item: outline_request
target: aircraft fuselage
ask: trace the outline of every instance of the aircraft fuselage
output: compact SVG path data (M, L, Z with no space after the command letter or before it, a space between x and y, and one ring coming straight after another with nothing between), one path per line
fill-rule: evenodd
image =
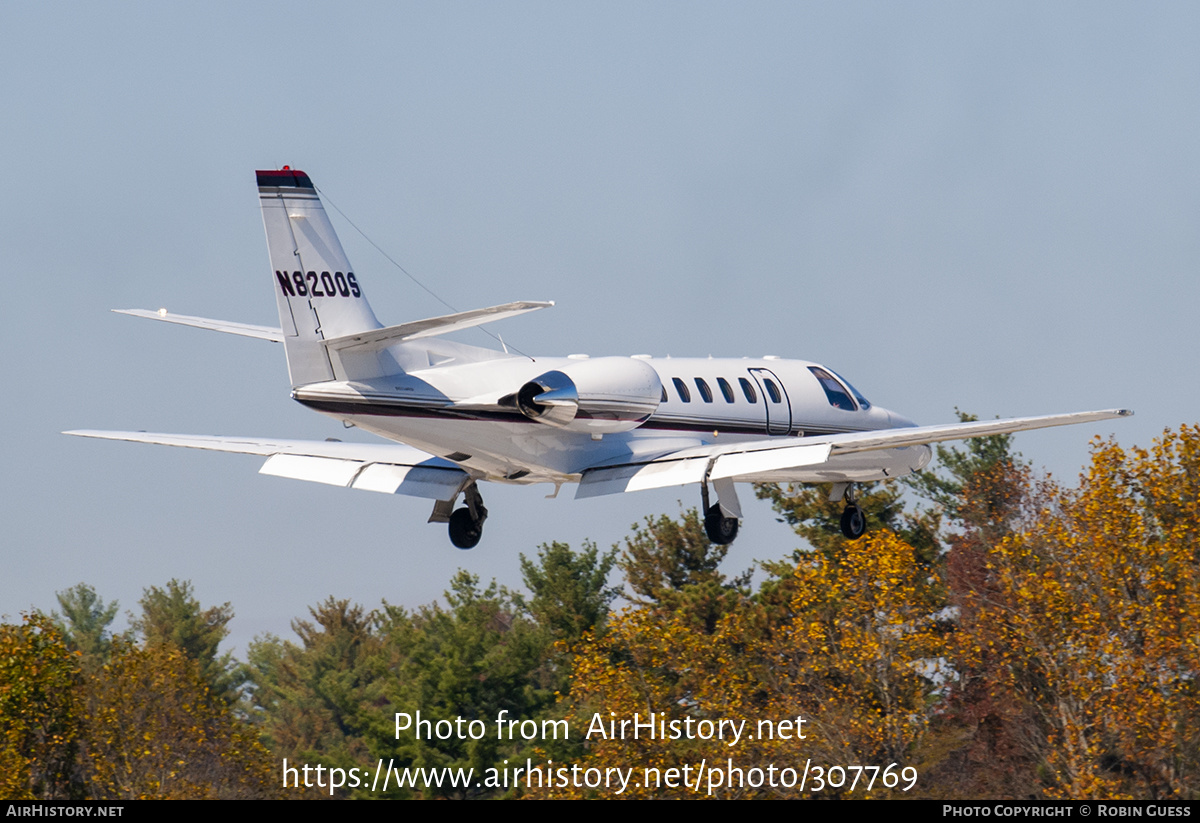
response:
M601 358L610 361L629 360L651 367L658 380L657 407L639 423L630 422L628 431L607 431L602 420L592 432L584 425L572 432L527 416L516 405L498 409L493 401L472 403L472 399L498 400L539 375L560 371L567 374L593 358L584 356L537 358L502 355L482 361L432 366L369 380L323 382L294 389L293 396L303 405L357 427L449 459L483 479L522 483L578 481L582 469L630 457L712 444L867 431L915 425L912 421L869 402L826 368L812 362L777 358ZM928 464L929 448L921 446L844 457L835 471L826 464L805 482L869 481L901 476ZM444 345L428 358L448 355ZM798 480L795 469L779 479Z

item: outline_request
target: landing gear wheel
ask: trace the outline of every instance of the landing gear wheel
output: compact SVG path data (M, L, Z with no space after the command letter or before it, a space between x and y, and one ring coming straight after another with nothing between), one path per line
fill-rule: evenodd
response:
M719 504L715 504L706 510L704 522L706 534L710 542L719 545L727 545L732 543L738 534L739 522L737 518L724 517Z
M857 504L850 504L844 509L840 523L842 533L848 540L856 540L864 534L866 530L865 514Z
M455 547L465 550L473 548L479 543L482 535L482 523L474 519L468 507L461 507L451 514L448 526L450 539Z

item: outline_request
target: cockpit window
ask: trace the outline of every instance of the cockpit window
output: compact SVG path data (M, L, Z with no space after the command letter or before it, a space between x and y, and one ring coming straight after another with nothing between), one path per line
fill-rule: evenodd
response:
M856 406L842 385L829 372L822 368L810 365L809 369L818 380L826 394L830 405L836 408L852 411L856 410Z
M690 392L686 384L682 379L675 377L672 381L679 397L682 402L690 402Z
M702 398L705 403L713 403L713 395L709 386L705 380L697 376L694 380Z
M857 401L860 408L864 410L871 408L870 402L848 381L838 373L832 372L850 391Z
M735 402L735 398L734 393L728 381L721 377L717 377L717 383L726 402L731 404Z

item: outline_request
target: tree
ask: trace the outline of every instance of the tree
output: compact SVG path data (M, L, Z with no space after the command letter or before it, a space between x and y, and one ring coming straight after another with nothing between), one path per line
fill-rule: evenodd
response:
M575 554L566 543L553 542L539 547L537 564L520 554L523 581L533 596L526 606L534 619L556 639L572 644L586 632L602 625L608 614L610 605L620 590L607 584L608 577L616 561L616 548L601 555L594 543L585 542L583 551Z
M107 657L112 639L109 630L119 607L118 601L113 601L106 605L91 586L81 582L72 588L55 594L64 614L52 613L51 617L58 626L63 637L69 648L80 652L88 666L100 665Z
M249 647L252 699L264 733L276 756L298 762L345 768L361 765L372 757L364 737L371 724L381 725L387 717L378 707L381 692L379 655L383 646L375 626L377 615L358 606L331 597L309 611L313 621L295 620L291 626L301 641L299 645L272 637L258 639ZM312 794L329 797L327 789Z
M757 498L770 500L781 521L787 523L814 548L832 557L837 555L845 544L840 522L845 505L841 498L829 500L831 485L761 484L756 486ZM933 565L937 555L937 532L941 521L935 513L906 513L902 490L893 483L861 484L857 500L866 517L868 530L885 528L898 534L917 549L917 556L925 565ZM804 551L797 550L792 559L798 561Z
M1165 432L1150 450L1123 450L1113 442L1095 441L1091 464L1077 491L1046 484L1036 490L1028 518L995 546L989 560L996 581L992 590L969 596L979 616L962 654L967 662L991 677L990 689L1012 692L1031 719L1028 735L1030 753L1039 759L1046 793L1077 798L1122 796L1200 798L1200 625L1200 428L1183 425L1178 432Z
M383 722L371 730L369 742L374 757L394 758L395 764L429 768L474 768L479 775L490 768L531 755L539 740L528 740L516 734L499 739L492 724L481 739L418 739L411 729L395 739L394 712L421 713L424 719L454 721L456 717L493 723L503 710L512 721L537 717L553 705L553 679L543 666L549 642L547 634L524 616L517 600L494 582L482 588L477 577L460 569L445 592L446 608L433 604L412 612L386 605L380 620L384 644L381 660L386 666L382 683L387 705ZM476 797L496 795L504 791L487 785L463 787L423 787L422 796Z
M171 579L165 589L154 586L145 589L140 604L143 610L140 616L131 616L130 623L133 630L141 635L146 646L169 644L178 648L198 663L202 675L212 691L231 703L235 701L246 676L244 670L236 664L229 653L218 656L218 647L228 633L227 625L234 615L230 603L204 610L194 595L191 582Z
M982 526L997 519L1002 521L1009 508L1006 504L1010 498L1002 488L989 483L980 483L982 478L997 478L1029 466L1019 453L1012 450L1013 434L1003 434L967 439L962 447L936 445L937 468L920 471L902 480L921 497L930 502L951 521ZM975 415L954 409L960 423L972 422L980 419ZM995 496L987 494L994 488Z
M633 593L630 599L636 603L666 611L679 611L688 615L688 619L712 632L721 615L743 596L751 575L751 569L730 580L718 568L727 553L729 546L710 543L698 512L695 508L684 511L677 520L662 514L658 519L647 517L642 526L633 525L634 533L626 539L618 563Z
M652 604L613 617L605 635L584 637L577 652L568 706L572 729L589 729L598 711L602 720L631 720L636 712L644 723L649 712L667 723L744 722L749 731L734 750L728 740L641 735L635 740L593 736L583 766L599 768L679 768L734 759L743 773L810 758L813 764L909 763L934 711L932 669L944 652L944 641L932 616L935 599L926 573L911 562L913 548L885 531L848 544L839 559L811 552L792 570L797 581L788 598L734 600L710 630L690 619L685 611L666 611ZM731 781L715 792L721 797L804 796L801 789ZM625 792L632 797L695 797L692 788L642 780ZM788 735L760 734L759 721L790 723ZM810 783L809 796L845 794L848 785L815 791ZM574 787L547 792L562 796L588 796L588 790ZM808 725L797 730L795 718L803 717ZM874 795L886 795L886 788L877 784ZM796 740L797 731L807 731L805 741ZM863 786L853 796L870 796Z
M54 621L41 614L23 615L22 625L0 624L0 795L11 800L49 799L67 797L73 788L77 730L80 714L77 685L80 674L77 655L69 651Z
M238 799L278 797L275 765L254 730L235 719L227 703L211 691L198 663L173 644L159 643L140 648L119 641L109 661L87 680L82 690L84 703L80 763L84 784L91 799Z

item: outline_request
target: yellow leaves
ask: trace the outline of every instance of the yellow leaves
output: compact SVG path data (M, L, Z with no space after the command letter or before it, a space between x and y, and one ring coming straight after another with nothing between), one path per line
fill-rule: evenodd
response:
M1184 426L1177 435L1169 432L1150 450L1123 450L1112 442L1094 442L1092 463L1077 490L1046 489L1050 500L1036 520L993 547L990 563L998 589L978 599L979 621L1002 647L1025 649L1024 657L1008 663L1008 682L1042 720L1047 738L1061 742L1047 748L1047 764L1054 776L1055 791L1069 797L1111 797L1123 792L1193 795L1200 790L1196 681L1200 660L1195 641L1200 603L1200 572L1196 538L1200 531L1200 428Z
M25 615L21 626L0 625L0 795L12 799L30 799L57 791L67 784L70 759L69 745L78 713L78 704L75 687L79 673L77 661L66 648L56 627L43 614Z
M682 614L646 609L629 610L612 619L603 638L586 636L576 649L569 715L573 729L586 729L595 712L624 719L653 712L671 719L744 719L749 724L805 716L807 740L747 739L732 749L719 740L590 740L586 765L601 768L638 766L676 767L732 757L747 768L811 758L813 763L872 763L903 760L928 725L931 683L922 673L928 663L945 656L944 642L930 625L936 599L930 591L929 573L914 563L913 549L891 534L883 533L848 546L837 562L823 555L806 557L767 599L739 601L709 631ZM642 797L679 796L681 792L660 787L629 790ZM734 796L755 795L749 788Z
M209 696L193 663L180 652L167 646L146 650L120 646L107 664L88 676L80 672L78 655L67 650L54 626L43 616L33 615L22 626L0 625L0 792L8 798L62 798L84 792L92 799L155 797L241 797L259 795L273 783L268 754L257 742L256 735L233 720L226 704ZM217 765L228 751L244 751L225 769Z

